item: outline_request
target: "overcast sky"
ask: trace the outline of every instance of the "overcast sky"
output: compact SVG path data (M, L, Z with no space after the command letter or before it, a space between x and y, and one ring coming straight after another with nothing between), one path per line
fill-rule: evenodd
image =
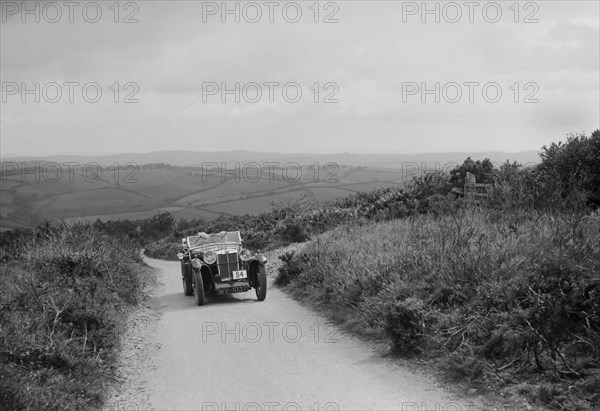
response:
M233 13L222 15L221 2L166 1L102 2L10 2L1 0L1 63L2 99L0 124L2 156L72 154L103 154L165 150L247 150L290 153L295 152L417 153L459 151L510 151L535 150L572 132L592 131L600 126L600 13L598 1L478 2L427 2L428 14L423 14L422 2L383 1L285 2L228 2Z

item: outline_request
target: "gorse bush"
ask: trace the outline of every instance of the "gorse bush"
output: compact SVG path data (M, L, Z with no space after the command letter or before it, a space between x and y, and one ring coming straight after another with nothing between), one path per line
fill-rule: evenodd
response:
M463 163L463 164L450 171L450 177L449 181L452 186L456 187L460 187L464 186L466 178L466 173L469 172L473 174L479 183L493 183L495 176L495 169L493 163L488 159L474 161L470 156Z
M303 266L302 262L294 258L294 252L287 252L282 255L278 257L283 263L280 267L278 271L278 275L275 280L275 285L284 286L288 284L297 278L302 272Z
M588 201L600 207L600 128L589 137L584 134L569 135L566 142L552 143L549 147L544 146L541 154L542 162L538 167L539 171L548 177L550 188L559 192L562 198L567 198L574 192L585 192Z
M169 212L160 211L156 214L146 219L136 220L111 220L104 222L99 219L94 222L92 226L95 230L130 242L132 241L141 246L151 241L155 241L168 236L172 235L175 225L175 220Z
M140 256L136 247L95 230L87 223L49 225L35 233L23 233L15 239L20 242L13 245L13 251L0 269L0 401L3 409L75 409L100 407L102 402L120 334L124 323L125 308L138 302L141 296L142 277L139 269Z
M177 260L177 253L182 252L181 239L177 241L169 237L150 243L146 245L144 250L144 254L152 258L155 258L167 260Z

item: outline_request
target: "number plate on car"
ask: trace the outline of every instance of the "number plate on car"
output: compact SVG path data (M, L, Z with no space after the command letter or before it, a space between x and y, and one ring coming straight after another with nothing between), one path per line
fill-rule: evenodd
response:
M247 275L246 270L235 270L231 272L234 280L242 279L246 279L247 277Z
M249 290L250 288L246 286L235 286L231 287L226 287L218 289L217 290L217 294L220 295L232 294L234 293L245 292Z

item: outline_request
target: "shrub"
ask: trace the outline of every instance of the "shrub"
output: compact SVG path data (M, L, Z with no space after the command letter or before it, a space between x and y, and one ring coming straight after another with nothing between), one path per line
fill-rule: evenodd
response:
M397 351L403 354L408 354L416 352L421 352L424 340L425 330L425 318L426 314L423 301L418 298L410 297L389 305L387 312L385 312L385 319L386 323L385 330L391 338L392 343Z
M283 263L278 270L278 275L275 279L274 284L281 286L285 286L298 277L301 272L301 262L294 258L294 253L293 251L287 252L278 257Z
M598 206L600 202L600 128L589 137L584 134L569 135L566 142L553 143L549 146L544 146L540 155L542 159L539 170L550 177L549 188L559 192L564 199L579 192L584 192L590 202Z
M306 241L308 237L303 225L290 219L283 222L283 227L276 232L280 238L283 243L298 243Z
M147 244L146 244L144 253L151 258L155 258L167 260L177 260L177 253L181 252L182 250L181 240L177 241L169 237Z

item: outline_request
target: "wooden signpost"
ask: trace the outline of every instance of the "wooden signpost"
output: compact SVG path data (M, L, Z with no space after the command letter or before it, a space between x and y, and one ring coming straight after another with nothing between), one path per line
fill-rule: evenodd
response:
M469 172L467 172L465 180L464 189L464 195L465 199L474 199L482 197L488 197L490 194L492 188L492 184L477 183L475 175Z

